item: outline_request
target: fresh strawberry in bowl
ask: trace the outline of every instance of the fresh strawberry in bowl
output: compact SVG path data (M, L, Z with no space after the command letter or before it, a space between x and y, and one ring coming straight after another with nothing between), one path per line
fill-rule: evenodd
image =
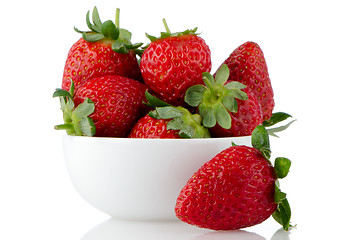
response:
M146 112L147 108L143 103L145 99L145 92L147 88L145 85L135 80L115 75L108 75L91 79L81 84L75 92L73 81L69 91L62 89L57 89L53 96L61 99L61 107L63 114L64 124L57 125L55 129L66 130L69 135L83 136L114 137L126 137L136 121Z
M132 33L127 30L119 27L119 8L116 12L116 19L115 23L109 20L103 23L100 19L97 8L95 6L92 12L93 24L89 18L89 11L86 18L89 31L81 31L75 28L76 32L82 34L81 38L73 44L68 53L64 68L62 84L62 88L66 90L70 89L71 80L73 81L76 89L81 84L91 78L109 75L118 75L134 79L143 82L138 62L137 55L141 55L139 48L142 44L141 43L131 44Z
M224 65L228 66L230 70L230 80L239 82L245 85L255 95L259 102L261 106L262 113L262 117L265 121L271 118L275 103L274 100L274 93L273 91L266 61L264 54L261 48L257 43L249 41L241 45L234 50L223 63L220 67Z
M145 82L160 99L170 104L185 106L184 97L186 90L193 85L202 83L202 73L211 71L211 53L209 48L205 41L196 33L197 28L188 30L181 32L172 33L168 27L165 20L163 20L167 32L162 32L159 38L147 35L151 41L145 50L142 56L140 65L142 76Z
M191 138L210 138L210 131L202 125L202 119L200 115L196 113L194 114L187 109L181 106L175 107L159 99L146 91L145 94L147 101L146 105L154 110L150 111L147 115L143 117L135 124L128 137L133 138L157 138L168 139Z

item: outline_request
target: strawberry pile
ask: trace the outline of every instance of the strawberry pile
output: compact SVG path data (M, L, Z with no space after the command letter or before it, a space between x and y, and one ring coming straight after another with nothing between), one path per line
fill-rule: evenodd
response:
M64 123L55 126L55 129L66 130L67 134L77 136L145 138L196 138L254 136L253 148L242 146L233 146L218 155L199 170L187 184L177 200L176 215L183 221L202 227L213 229L236 229L257 224L265 220L271 215L287 229L289 225L290 211L284 195L276 185L280 167L273 167L269 160L267 141L265 135L259 137L255 132L267 131L267 135L274 135L290 125L272 129L264 129L292 116L285 113L273 113L274 105L274 96L264 55L259 45L253 42L247 42L237 47L221 65L215 73L211 74L211 52L204 39L200 37L196 28L172 33L164 19L165 32L161 32L160 37L156 37L146 34L150 41L147 45L131 42L132 34L119 26L119 9L117 9L115 22L110 20L102 22L95 6L91 18L88 11L86 19L89 30L85 31L73 28L83 36L70 48L65 64L61 87L54 92L53 97L59 97Z

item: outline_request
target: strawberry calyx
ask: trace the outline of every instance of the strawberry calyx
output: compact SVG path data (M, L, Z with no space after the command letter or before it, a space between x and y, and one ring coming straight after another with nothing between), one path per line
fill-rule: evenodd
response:
M88 116L94 112L95 106L91 99L87 98L84 102L75 107L73 99L74 91L74 84L72 80L69 92L63 89L57 88L53 94L53 97L59 97L60 99L61 108L63 115L64 124L56 125L54 128L57 130L66 130L68 135L81 136L87 136L92 137L95 133L95 125L93 120Z
M181 138L209 138L211 137L208 129L202 126L202 117L198 114L192 114L189 110L185 108L180 106L176 107L169 104L163 101L152 95L147 91L146 91L145 95L148 102L144 104L155 109L151 111L147 115L156 119L173 119L167 123L167 130L178 130Z
M138 43L132 44L131 40L132 36L132 33L125 29L119 27L119 20L120 10L118 7L116 10L116 18L115 23L109 19L103 23L100 19L98 11L96 7L94 7L92 13L92 24L90 18L90 11L87 12L86 18L86 22L88 27L91 31L82 31L74 27L74 30L82 35L83 39L89 42L107 41L112 44L112 50L118 53L127 54L132 49L137 55L141 56L143 51L139 48L144 44L142 43Z
M277 157L274 162L274 167L277 179L275 183L275 188L274 201L278 204L276 211L271 215L278 223L282 225L284 230L288 231L290 227L294 227L290 224L291 214L291 209L288 201L286 197L288 195L280 190L280 186L279 179L283 179L288 175L291 164L291 162L288 158L282 157ZM260 151L266 160L270 162L271 150L270 151L269 133L263 125L258 125L254 130L251 138L252 146Z
M162 32L160 33L160 37L156 37L148 34L146 32L146 37L152 42L157 41L157 40L166 38L171 37L175 37L185 35L199 35L199 33L196 33L197 29L198 29L197 27L193 29L188 29L184 31L180 32L176 32L172 33L164 17L162 20L165 28L166 32Z
M217 124L226 129L231 128L231 119L230 112L236 113L238 110L238 104L236 99L244 100L248 100L247 94L240 89L246 88L246 86L236 81L231 81L227 82L230 73L228 66L224 64L220 68L216 74L215 79L210 73L206 72L202 74L205 85L194 85L187 90L185 96L185 102L193 107L197 107L199 113L203 119L203 125L208 128L212 128Z
M268 127L267 132L268 130L269 135L275 137L279 137L276 133L286 130L292 123L296 121L296 119L291 121L285 125L284 125L277 127L269 128L287 119L292 117L292 116L286 113L282 112L275 112L277 113L273 113L270 119L263 122L262 124L264 127Z

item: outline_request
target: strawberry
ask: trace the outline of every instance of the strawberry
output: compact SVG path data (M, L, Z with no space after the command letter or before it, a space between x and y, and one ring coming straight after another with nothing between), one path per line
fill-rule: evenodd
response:
M171 120L161 119L157 119L152 117L148 115L146 115L140 119L139 120L132 129L131 132L128 137L131 138L165 138L174 139L181 138L177 130L167 129L167 125L170 121Z
M182 189L177 199L175 210L176 216L181 220L185 222L199 227L217 230L230 230L243 228L255 225L264 221L273 215L274 219L281 223L286 231L289 229L291 212L285 193L280 191L278 178L285 178L289 170L291 161L285 158L276 158L274 168L269 160L270 152L268 133L264 127L258 126L254 131L252 137L253 147L243 146L232 146L226 149L207 162L189 179L187 183Z
M99 17L98 12L96 7L94 7L92 16L94 25L89 22L89 11L87 14L87 24L91 31L80 31L75 28L77 32L82 34L82 38L75 42L69 51L66 61L63 75L62 88L66 90L70 88L71 79L73 80L76 90L80 84L91 78L108 75L118 75L142 81L139 65L137 60L136 53L139 53L138 47L143 44L131 44L131 33L124 29L119 28L117 23L117 27L111 20L102 23ZM119 9L117 9L117 15L116 22L119 21Z
M261 107L263 116L263 120L267 120L271 117L274 106L273 91L270 80L267 65L265 60L264 55L259 45L253 42L246 42L234 50L230 55L223 63L229 67L230 71L230 76L229 80L234 81L238 81L247 86L247 88L251 89L254 94L259 100Z
M73 97L74 84L71 85L71 91L69 92L58 88L53 96L60 96L65 124L56 126L56 129L65 129L71 135L83 135L103 137L126 137L136 121L144 114L146 106L143 103L146 86L138 81L120 76L112 75L89 79L83 83L75 92Z
M174 106L185 106L184 99L184 95L187 89L193 85L202 83L202 72L209 72L211 69L211 56L210 49L202 38L196 33L197 29L187 30L183 32L171 33L164 19L163 21L167 32L162 32L160 38L147 35L151 42L142 55L140 66L142 75L144 81L156 95L162 100Z
M194 107L197 107L198 112L203 117L203 126L210 128L213 137L226 137L245 136L250 135L256 126L262 123L262 117L260 105L256 98L250 90L242 91L245 86L237 81L228 81L229 75L229 70L227 65L222 65L219 69L214 79L210 73L203 73L203 77L205 85L194 85L187 90L185 97L185 102Z
M247 94L248 98L247 100L243 100L237 99L238 109L236 113L230 112L231 122L231 127L228 129L223 128L218 124L211 128L210 131L213 137L225 137L246 136L250 136L255 127L263 123L262 119L261 108L259 102L253 93L248 89L244 89L244 92Z
M137 122L131 131L129 137L132 138L209 138L210 136L208 129L201 125L201 117L197 114L191 114L188 109L181 107L182 106L175 107L157 98L146 91L147 106L154 108L156 110L151 111Z

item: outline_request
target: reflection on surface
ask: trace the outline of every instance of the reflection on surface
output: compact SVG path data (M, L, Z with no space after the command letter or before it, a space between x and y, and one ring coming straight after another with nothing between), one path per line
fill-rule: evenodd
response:
M241 230L229 231L214 231L191 226L180 221L166 222L152 222L130 221L125 221L113 219L110 219L96 226L83 236L81 240L118 240L122 239L133 240L141 240L145 239L150 240L161 240L165 239L170 240L220 240L224 239L231 240L235 239L242 240L265 240L265 238L257 234ZM273 240L287 240L287 238L273 238Z
M208 232L208 230L201 229L190 226L179 221L163 222L153 222L131 221L125 221L113 219L110 219L97 226L90 230L81 240L102 240L139 239L146 239L150 240L155 239L160 240L164 239L171 240L169 239L176 240L180 239L185 240L191 239L192 237L200 235L204 233Z
M235 230L233 231L217 231L209 232L191 239L194 240L224 240L222 239L229 240L265 240L265 238L257 234L241 230Z
M290 240L289 236L290 232L287 232L282 229L284 228L282 228L280 229L274 233L274 234L271 239L272 240Z

